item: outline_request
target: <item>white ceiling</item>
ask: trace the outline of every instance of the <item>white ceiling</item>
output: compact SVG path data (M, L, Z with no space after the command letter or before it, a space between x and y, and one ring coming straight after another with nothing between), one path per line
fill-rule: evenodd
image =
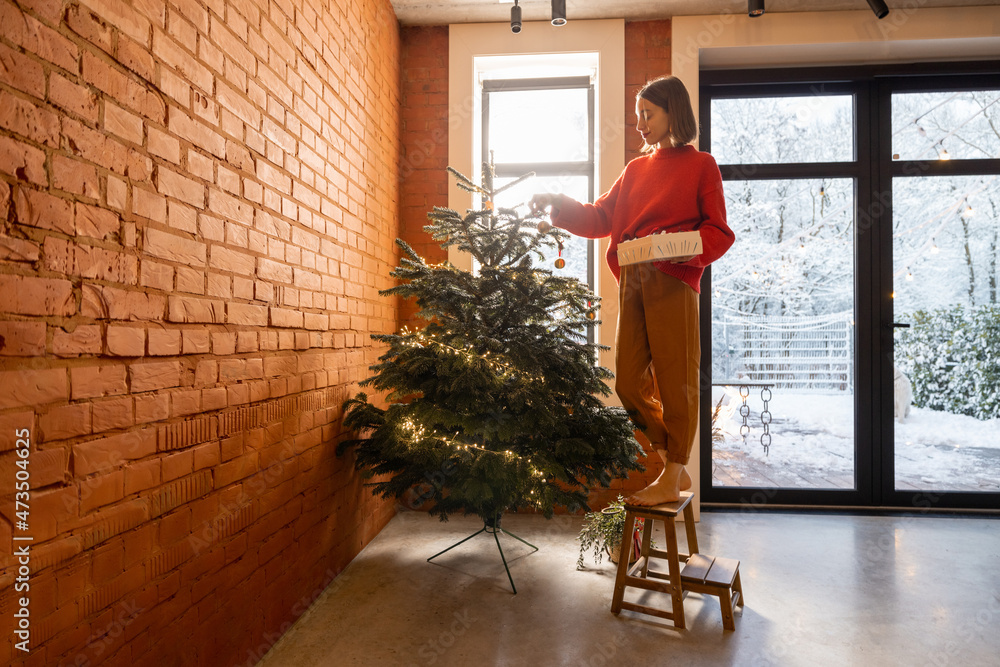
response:
M674 16L743 13L747 8L747 0L566 0L568 19L624 18L633 20L670 18ZM441 25L454 23L509 22L513 0L390 0L401 25ZM765 0L765 16L759 20L766 20L766 13L859 10L868 10L867 0ZM891 12L885 20L892 19L892 11L906 12L915 7L934 7L1000 5L1000 0L885 0ZM523 21L548 20L551 15L550 0L519 0Z

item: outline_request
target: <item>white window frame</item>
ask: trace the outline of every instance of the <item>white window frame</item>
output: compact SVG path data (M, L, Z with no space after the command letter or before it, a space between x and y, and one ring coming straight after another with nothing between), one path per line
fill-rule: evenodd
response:
M524 22L521 33L514 35L506 23L476 24L457 24L449 26L449 165L477 181L480 170L477 156L481 93L475 76L475 58L485 56L547 54L599 53L596 92L596 194L609 190L625 166L625 88L624 65L625 41L624 20L616 20L572 21L561 27L555 27L546 22ZM598 341L606 345L613 344L613 333L618 314L617 284L604 259L609 240L602 239L595 250L596 278L595 292L602 298L603 331L598 331ZM461 212L473 207L472 196L450 181L448 207ZM449 261L460 268L472 270L472 258L452 247L449 251ZM601 351L599 363L614 371L614 349Z

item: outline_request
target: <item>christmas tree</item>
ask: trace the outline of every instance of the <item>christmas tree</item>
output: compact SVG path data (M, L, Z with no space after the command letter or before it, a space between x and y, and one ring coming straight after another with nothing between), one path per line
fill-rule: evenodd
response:
M337 451L356 450L356 466L372 479L373 493L394 498L418 488L433 503L430 512L444 519L453 512L479 515L487 526L497 527L502 513L532 507L551 517L555 505L586 510L589 485L605 485L639 467L632 425L623 409L604 405L600 398L609 394L610 371L595 364L599 346L587 342L586 328L596 326L599 300L582 282L534 266L547 249L559 248L567 233L512 210L493 207L496 195L534 175L527 175L494 190L492 169L486 165L481 187L450 167L461 188L482 196L483 206L463 216L448 208L434 208L425 229L445 248L454 246L472 255L479 271L463 271L448 263L429 265L403 241L396 239L404 254L398 267L390 273L402 283L381 293L415 300L424 328L372 337L389 346L362 385L385 393L387 408L377 406L362 392L346 402L344 425L362 437L343 442Z

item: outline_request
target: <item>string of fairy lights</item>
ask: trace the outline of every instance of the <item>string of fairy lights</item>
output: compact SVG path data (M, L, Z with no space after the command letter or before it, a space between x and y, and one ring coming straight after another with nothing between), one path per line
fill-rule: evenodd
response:
M436 446L449 448L453 454L470 453L479 453L497 456L526 465L531 475L536 478L543 484L547 482L546 476L537 466L531 456L522 456L511 450L494 450L461 440L460 431L450 435L441 434L436 429L430 430L425 426L417 424L411 419L406 419L401 424L407 432L407 439L412 447L429 440L434 442ZM545 379L541 376L525 372L497 359L494 355L475 353L470 347L460 348L439 340L421 330L414 330L404 327L401 332L401 336L406 337L398 343L411 348L435 346L447 354L463 357L468 364L477 360L494 370L501 378L518 375L534 382L540 382ZM534 490L530 490L530 494L534 496Z
M917 223L892 235L895 241L920 233L935 225L924 242L913 248L910 253L896 262L897 269L893 273L894 280L914 281L912 267L928 255L936 255L941 252L936 240L954 223L956 214L967 220L976 215L970 201L978 195L989 190L998 177L994 176L985 179L957 197L953 201ZM822 228L848 211L849 205L830 211L813 225L770 247L768 251L739 266L738 270L713 278L714 295L718 298L725 294L735 294L741 297L754 296L768 297L766 290L755 294L746 291L763 280L760 267L768 265L770 261L791 251L804 251L806 241ZM736 288L725 286L744 277L751 279ZM792 197L804 193L804 188L788 195Z
M727 283L735 281L744 276L748 276L755 281L760 279L759 266L767 266L772 258L782 255L790 251L804 251L806 241L812 237L823 228L829 225L848 212L853 203L846 203L841 207L828 211L818 219L814 224L791 235L782 242L772 245L767 252L754 258L749 262L742 264L738 270L726 275L717 277L713 276L713 286L716 290L716 297L725 292L734 292L734 290L723 288ZM786 195L786 200L792 200L796 197L811 191L813 186L809 184L795 190ZM826 184L821 184L819 192L820 196L826 196ZM741 295L745 294L745 284L738 289Z
M409 348L427 348L431 346L438 348L445 354L462 357L464 361L470 365L477 361L493 370L501 379L505 379L516 376L534 382L544 381L544 377L513 366L498 359L497 355L492 355L488 353L477 353L470 347L459 348L427 334L421 330L413 330L405 327L401 330L399 344Z
M453 456L465 453L476 455L476 453L494 455L502 458L509 462L514 461L526 465L532 477L538 479L540 483L544 484L548 481L545 475L536 465L534 460L529 456L522 456L508 449L502 450L493 450L471 443L460 441L460 432L456 432L452 435L443 435L434 430L429 430L423 425L417 424L409 418L401 422L403 429L408 432L408 443L412 448L429 440L434 442L436 446L450 449ZM534 496L534 490L530 490L530 494Z
M966 221L976 213L970 203L970 199L983 192L996 180L995 176L955 198L952 203L921 222L893 235L895 241L925 230L936 223L937 225L924 242L917 245L908 256L897 262L898 269L893 273L894 280L901 278L913 282L912 266L928 255L936 255L941 252L936 240L955 219L952 214L957 214ZM942 161L953 158L945 147L945 142L957 136L960 131L979 117L987 117L987 110L1000 102L1000 96L984 102L963 120L955 124L949 123L951 127L944 135L932 140L921 122L937 110L959 99L964 93L956 92L941 98L939 102L926 109L909 123L900 123L899 128L893 133L894 137L915 127L918 136L927 140L928 144L922 153L917 154L912 160L921 160L930 157Z
M975 211L969 202L969 199L987 190L996 179L995 176L981 183L979 187L969 191L949 205L941 209L933 216L903 232L894 235L893 239L900 239L929 227L935 223L939 223L924 243L913 249L912 253L897 264L901 267L893 273L894 280L903 277L907 281L915 280L910 267L928 254L937 255L940 251L935 239L954 221L953 214L957 214L962 218L966 220L974 216Z
M892 136L896 136L914 126L918 135L928 140L930 145L913 159L918 160L925 159L929 154L940 160L948 160L952 158L943 143L956 136L958 132L981 115L985 117L988 109L994 105L1000 103L1000 96L999 96L984 104L964 120L956 124L944 135L933 141L928 137L927 130L921 125L920 121L931 114L936 110L959 98L963 93L955 92L934 105L912 120L910 124L902 123Z

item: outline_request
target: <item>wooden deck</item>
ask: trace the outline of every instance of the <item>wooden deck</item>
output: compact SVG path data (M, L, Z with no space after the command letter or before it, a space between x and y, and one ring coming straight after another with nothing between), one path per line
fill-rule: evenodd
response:
M853 474L833 474L817 469L802 469L796 470L774 467L744 452L728 450L713 452L713 486L720 487L781 488L808 489L854 489ZM960 484L950 483L947 489L941 489L940 485L929 483L917 477L897 479L896 490L904 491L1000 492L1000 485L988 479L976 478Z

